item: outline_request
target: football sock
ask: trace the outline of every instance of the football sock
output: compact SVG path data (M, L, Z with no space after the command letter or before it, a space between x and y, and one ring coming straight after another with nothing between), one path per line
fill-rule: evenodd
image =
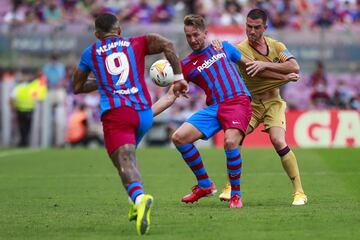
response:
M242 160L240 152L238 148L237 148L230 150L226 150L225 152L227 160L227 166L228 178L230 182L231 188L231 197L235 195L237 193L240 198L241 196L240 185L240 181L242 170Z
M144 192L143 188L142 183L138 181L131 182L127 189L128 194L132 201L136 206L140 202L141 198L144 194Z
M182 156L186 163L191 169L195 175L198 182L198 186L202 188L207 188L211 186L211 182L209 178L206 170L204 166L200 155L197 149L194 145L195 144L183 144L185 145L177 146L178 151L182 154Z
M293 186L294 192L304 192L301 183L300 175L298 166L295 154L294 154L288 146L286 146L286 147L279 151L277 151L281 159L282 165L292 182Z

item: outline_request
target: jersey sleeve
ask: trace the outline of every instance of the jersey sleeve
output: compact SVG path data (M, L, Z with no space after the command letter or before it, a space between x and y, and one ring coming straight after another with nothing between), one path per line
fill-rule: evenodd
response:
M139 52L143 53L144 56L148 54L149 50L148 49L148 44L147 37L145 36L138 36L140 37L135 37L130 39L131 43L135 46L134 49L136 49L137 52Z
M78 69L81 69L79 70L87 72L91 71L90 65L91 53L90 47L86 49L85 49L81 56L79 66L78 64Z
M282 42L277 42L279 41L275 42L275 47L276 51L278 54L281 62L285 62L293 58L295 58L286 47Z
M182 61L180 62L182 71L184 78L184 80L188 81L186 82L190 82L190 81L187 69L185 63Z
M235 47L226 41L225 41L221 44L223 44L224 50L230 58L231 61L236 62L240 61L242 57L242 56L239 50Z

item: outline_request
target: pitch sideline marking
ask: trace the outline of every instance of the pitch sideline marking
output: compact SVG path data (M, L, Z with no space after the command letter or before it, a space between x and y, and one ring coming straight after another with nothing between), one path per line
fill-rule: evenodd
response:
M4 152L0 153L0 158L3 158L16 155L20 155L30 153L34 153L42 151L39 149L29 149L27 150L17 150Z

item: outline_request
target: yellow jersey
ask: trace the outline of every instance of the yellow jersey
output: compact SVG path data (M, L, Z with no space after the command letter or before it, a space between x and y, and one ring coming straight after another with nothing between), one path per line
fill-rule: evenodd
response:
M295 57L288 51L286 47L283 43L269 37L264 37L267 45L268 52L267 56L262 54L252 47L250 45L248 39L243 40L241 43L236 46L243 56L253 61L261 61L279 63L284 62ZM259 77L251 77L247 75L245 66L241 66L239 69L242 76L247 87L251 94L256 94L264 92L268 90L276 88L284 84L284 82L279 80L269 78Z

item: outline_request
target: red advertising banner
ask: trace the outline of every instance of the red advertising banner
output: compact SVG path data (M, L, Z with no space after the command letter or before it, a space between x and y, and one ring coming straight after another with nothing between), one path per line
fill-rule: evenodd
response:
M360 111L342 110L333 110L329 111L290 111L286 113L287 126L286 137L287 142L290 147L360 147ZM244 142L244 147L272 147L268 134L263 132L262 133L263 127L261 124L254 132L247 136ZM219 133L214 139L215 145L222 148L223 142L223 133Z

